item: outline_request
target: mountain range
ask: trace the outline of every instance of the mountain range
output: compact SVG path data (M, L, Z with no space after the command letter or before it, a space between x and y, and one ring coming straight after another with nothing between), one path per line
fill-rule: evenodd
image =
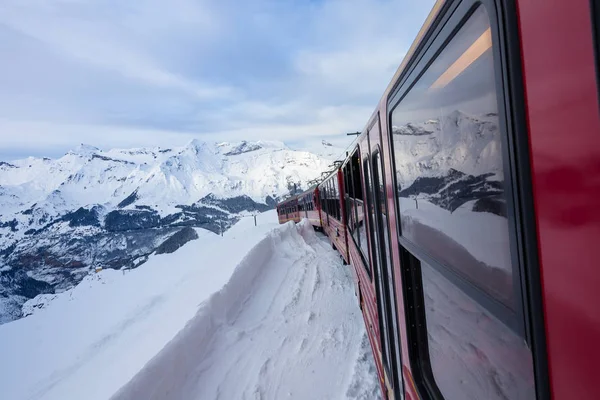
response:
M103 150L83 144L57 159L31 157L21 160L0 162L0 324L21 317L23 303L39 294L49 294L66 290L79 282L91 271L101 268L134 268L144 263L150 254L157 252L172 252L188 241L197 238L194 228L203 228L220 234L243 216L273 208L279 198L295 189L300 190L329 167L336 151L329 143L323 141L321 154L289 149L284 143L274 141L209 143L194 140L182 147Z

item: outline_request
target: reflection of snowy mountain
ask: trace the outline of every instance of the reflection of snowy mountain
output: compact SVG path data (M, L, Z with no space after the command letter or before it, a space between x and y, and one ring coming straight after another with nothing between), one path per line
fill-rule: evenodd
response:
M293 185L303 187L327 168L328 162L309 152L295 151L278 142L207 143L193 141L182 147L165 149L156 148L122 149L103 151L91 146L82 145L57 160L34 158L0 163L0 323L20 315L20 303L40 293L66 289L79 281L94 267L115 268L138 266L165 241L189 240L191 236L181 232L187 227L200 227L216 232L226 229L245 212L263 211L273 206L277 198L286 194ZM177 247L176 243L166 247Z
M420 123L412 123L393 127L394 148L400 197L416 197L425 198L445 209L452 211L471 200L481 200L476 205L478 211L486 211L501 215L506 215L503 199L499 198L503 191L503 181L501 141L497 115L469 116L457 110L445 117Z
M468 175L451 168L445 176L435 177L420 177L415 180L412 185L405 189L400 191L399 197L409 197L426 199L439 206L452 212L467 202L477 199L473 206L473 211L489 212L506 217L506 210L505 203L501 196L503 192L502 183L495 180L488 180L493 174L483 174L478 176Z
M394 127L394 147L400 199L402 234L452 270L510 308L514 306L512 282L512 272L504 182L500 132L496 113L474 117L455 110L449 115L422 123L411 123L401 127Z

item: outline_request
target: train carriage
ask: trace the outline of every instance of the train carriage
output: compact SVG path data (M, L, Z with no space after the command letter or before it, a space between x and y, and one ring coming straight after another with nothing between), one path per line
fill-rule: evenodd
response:
M287 199L283 202L277 205L278 221L280 224L285 223L289 221L299 222L301 218L298 206L298 196L294 196Z
M437 2L357 141L340 167L319 185L322 199L321 225L343 258L350 263L381 383L382 397L389 399L594 399L599 397L600 386L595 365L600 356L600 272L594 248L600 237L600 220L597 203L600 151L600 48L600 8L594 1L451 0Z
M318 201L319 195L319 191L318 187L313 187L298 195L298 201L299 215L300 219L306 218L315 229L321 230L321 216L320 209Z
M332 242L332 246L339 251L345 263L349 262L347 243L347 238L345 212L345 206L343 198L344 186L340 169L335 169L332 174L325 178L322 183L318 185L321 203L321 223L322 229L330 238Z

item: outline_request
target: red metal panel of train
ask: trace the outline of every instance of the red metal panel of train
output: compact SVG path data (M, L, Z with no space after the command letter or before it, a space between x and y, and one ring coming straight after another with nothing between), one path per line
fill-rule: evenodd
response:
M600 358L600 263L597 251L600 235L600 126L596 70L598 66L594 54L594 44L598 45L598 38L594 41L589 1L569 2L565 1L543 2L519 1L518 6L523 62L523 72L530 146L532 175L538 237L539 254L545 311L546 336L551 387L554 398L592 399L600 397L600 382L597 371L597 362ZM596 9L596 35L600 17Z
M596 202L600 194L600 118L599 89L600 6L596 2L464 0L438 1L347 158L317 187L320 225L346 262L350 263L378 371L384 398L431 399L596 399L600 390L595 364L600 357L600 268L593 246L600 240L600 216ZM302 217L281 217L280 222Z

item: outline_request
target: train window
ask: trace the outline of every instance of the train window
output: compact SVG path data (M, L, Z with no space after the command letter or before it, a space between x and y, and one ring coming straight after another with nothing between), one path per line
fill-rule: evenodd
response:
M381 157L379 150L372 154L372 187L370 193L373 201L371 206L373 227L373 246L378 254L378 264L374 264L380 321L382 335L381 339L383 350L383 364L394 391L399 397L400 389L400 379L397 372L401 364L400 358L398 322L395 303L395 295L393 266L390 254L390 246L387 209L385 198L385 185ZM379 126L377 122L374 132L379 137Z
M323 219L324 224L327 217L327 182L323 182L323 185L321 186L321 190L319 193L321 205L321 209L322 209L324 214Z
M337 176L336 174L336 179L332 179L332 183L334 196L334 203L333 205L335 218L338 220L341 220L340 199L339 185L338 183Z
M392 132L400 211L402 236L414 243L462 277L511 309L515 310L515 294L509 237L509 229L502 148L502 134L499 122L491 30L487 13L481 5L468 20L392 112Z
M331 214L330 207L330 198L331 196L329 182L328 180L325 184L325 195L326 199L325 200L326 208L326 212L327 224L330 225L330 212Z
M332 183L331 179L329 180L328 181L328 205L329 217L333 219L334 213L332 201L333 197L333 190Z
M343 168L344 186L344 190L345 220L348 227L351 220L350 201L351 196L350 191L351 187L350 186L351 179L350 170L350 164L347 163Z
M353 198L352 194L353 190L352 185L351 168L351 164L348 162L344 168L345 199L345 215L347 227L350 233L352 233L354 225L353 209L352 206Z
M359 199L362 198L362 191L360 179L359 154L358 150L351 156L350 164L351 186L351 204L350 206L353 220L351 224L350 224L352 236L357 247L360 248L359 223L360 221L358 217L359 210L362 206Z
M430 366L435 381L444 398L449 400L478 399L498 400L503 399L535 399L535 389L531 354L524 340L463 292L433 267L424 262L420 262Z
M425 56L420 63L424 70L414 69L420 76L406 84L412 86L392 108L390 121L401 230L399 241L408 282L412 282L409 301L413 310L411 349L417 352L418 371L427 390L449 399L535 399L535 388L532 357L522 332L523 309L520 300L519 271L516 254L511 253L511 234L516 223L508 220L511 203L511 177L505 174L503 143L507 142L497 99L503 96L502 89L497 87L492 30L489 16L484 6L479 4L441 51L432 46L427 54L438 53L432 61ZM448 38L440 34L439 44Z
M369 258L369 249L367 235L367 220L369 213L369 207L371 206L371 202L369 194L370 187L371 187L369 170L368 159L364 159L363 164L363 174L365 185L365 196L362 209L362 219L360 222L359 230L360 242L360 248L363 255L366 260L370 259ZM369 224L369 229L372 229L371 224ZM376 262L376 260L372 258L372 262ZM370 235L372 238L372 231L370 231Z
M349 187L348 188L349 192L348 211L349 212L348 227L349 231L357 247L359 246L357 235L357 223L356 202L357 204L356 195L356 187L354 184L353 173L354 175L354 154L348 164L348 173L349 177L348 182Z
M332 178L330 181L331 185L332 197L331 201L332 203L332 215L336 220L339 219L338 214L338 205L337 186L337 182Z

